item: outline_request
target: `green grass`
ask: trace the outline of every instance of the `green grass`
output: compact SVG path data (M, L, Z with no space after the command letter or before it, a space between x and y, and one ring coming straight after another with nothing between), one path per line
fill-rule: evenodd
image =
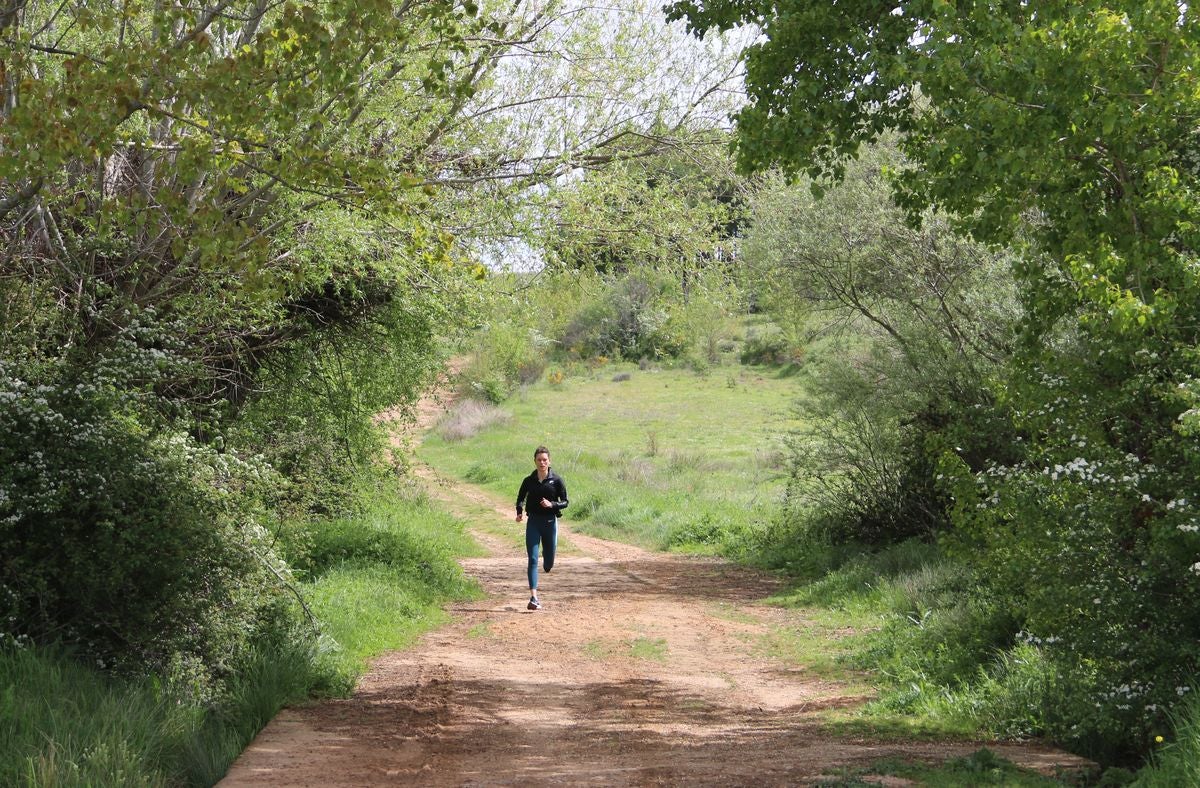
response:
M738 623L749 624L755 624L759 622L759 618L746 612L739 607L727 601L721 600L717 600L711 607L709 613L714 616L721 619Z
M564 517L579 531L653 547L713 553L736 553L748 533L762 526L774 513L785 486L782 437L793 424L790 407L800 385L767 368L719 367L706 376L684 369L642 370L632 365L607 365L554 386L544 381L529 387L503 404L512 417L491 424L469 437L449 443L434 432L423 442L418 455L442 472L475 482L505 498L514 498L521 478L532 470L532 450L541 443L551 448L553 467L566 479L572 502ZM629 373L630 379L618 382L611 380L618 373Z
M169 754L182 748L199 727L203 716L197 707L176 711L157 699L153 687L112 680L52 649L28 648L0 651L0 684L3 688L0 710L0 785L163 785L178 772Z
M583 647L584 655L591 659L601 661L617 656L660 662L665 662L668 654L668 645L666 640L662 638L653 638L645 636L638 636L630 639L615 641L611 640L597 639L587 642Z
M772 629L768 634L759 636L755 649L757 653L769 656L803 668L808 673L822 678L846 682L848 691L867 691L862 675L849 669L845 659L852 651L852 639L846 634L852 623L843 615L823 610L806 611L808 618L803 624ZM865 627L875 623L870 617L860 617L853 623Z
M422 633L444 622L441 602L454 598L472 598L480 593L476 585L465 578L454 557L479 554L479 548L466 532L462 521L435 507L426 498L391 496L370 507L362 517L327 522L314 529L302 555L292 561L307 578L301 588L322 627L322 647L318 659L328 693L348 693L371 658L385 651L406 648Z
M869 765L843 770L818 782L820 786L843 788L881 785L883 777L898 777L928 788L960 788L964 786L1004 786L1008 788L1036 788L1065 785L1069 783L1043 776L1029 770L1022 769L986 749L982 749L970 755L938 765L929 765L891 759L882 759Z
M666 660L668 652L668 646L665 639L641 636L633 639L629 642L628 649L629 655L634 658L662 662Z
M284 703L303 699L311 673L308 649L285 646L249 655L238 675L229 682L219 708L181 699L153 678L138 680L112 678L54 648L35 647L0 650L0 771L0 784L17 786L168 785L210 785L220 778L245 745Z
M611 644L599 639L588 641L583 647L583 652L588 658L599 661L607 659L613 652Z
M472 627L466 634L467 639L490 638L495 635L492 631L490 622L482 622Z
M1162 740L1155 740L1156 748L1147 767L1138 773L1134 784L1140 788L1172 788L1176 786L1191 786L1200 785L1200 699L1192 695L1184 702L1173 716L1174 731L1166 735L1159 734Z
M321 638L307 641L277 637L243 657L215 703L205 705L169 690L160 678L116 679L54 648L0 648L0 786L123 786L212 785L253 737L283 705L317 695L349 693L372 656L410 644L417 635L442 621L441 603L478 594L477 588L463 577L454 557L479 551L458 521L421 499L386 496L376 500L363 517L318 524L289 551L303 578L298 586L320 623Z

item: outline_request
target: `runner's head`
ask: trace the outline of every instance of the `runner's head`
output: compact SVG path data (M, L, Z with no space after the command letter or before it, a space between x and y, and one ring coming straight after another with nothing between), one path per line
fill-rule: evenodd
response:
M545 470L549 468L550 460L549 450L544 446L538 446L534 453L535 466L540 470Z

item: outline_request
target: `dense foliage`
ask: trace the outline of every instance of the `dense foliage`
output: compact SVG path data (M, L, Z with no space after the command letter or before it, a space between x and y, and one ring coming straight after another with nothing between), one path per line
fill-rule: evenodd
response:
M399 16L387 4L361 8L244 5L186 9L138 3L60 13L46 3L19 3L0 16L6 45L0 156L0 331L4 333L0 534L6 635L10 640L70 643L81 656L127 672L156 671L173 686L204 698L216 693L257 642L289 636L295 625L287 567L273 549L281 516L338 507L349 472L371 466L378 444L369 429L372 411L413 395L428 373L434 301L415 290L414 275L451 281L446 242L404 218L412 204L381 199L406 178L390 156L412 148L399 141L381 157L362 156L380 96L405 84L443 111L457 84L433 66L452 53L464 54L463 32L480 21L451 4L424 3ZM429 48L412 62L393 58L395 47L423 40ZM369 358L401 362L349 383ZM350 210L371 210L369 222L354 222ZM304 388L304 408L284 394Z
M474 591L453 558L469 549L463 523L416 497L386 492L370 496L354 517L312 522L305 534L289 533L285 552L289 562L302 568L293 588L305 597L323 632L317 641L306 624L257 639L253 648L221 655L225 669L219 702L148 675L113 675L112 666L83 660L77 647L0 644L0 739L0 785L214 785L246 744L285 703L303 701L309 694L346 693L378 652L407 646L418 634L441 621L441 606L449 599L469 597ZM177 625L167 620L167 632L177 632ZM206 585L192 592L206 595Z
M847 168L845 179L817 199L808 189L772 177L754 197L741 251L757 304L783 326L782 335L811 347L804 358L810 369L800 407L805 426L791 441L794 471L791 496L797 518L808 508L820 512L808 524L832 540L884 544L917 535L928 536L947 527L947 499L936 488L930 443L952 429L971 442L959 447L968 457L994 456L990 423L994 400L983 382L1011 353L1017 309L1006 257L954 233L943 216L929 213L918 230L905 226L901 210L893 204L882 172L899 161L891 146L881 145L867 151Z
M1107 754L1140 750L1167 710L1194 689L1200 638L1195 510L1198 460L1195 431L1197 359L1197 170L1195 166L1197 19L1195 9L1172 2L1088 2L1052 5L941 2L765 4L717 1L677 3L673 9L700 30L760 23L765 37L746 51L751 104L739 115L739 160L750 168L778 162L787 170L838 178L859 146L894 128L909 165L893 171L898 198L913 219L928 206L942 209L981 242L1012 245L1022 253L1012 270L1023 311L1016 354L988 379L1018 454L967 458L955 450L970 434L950 436L938 463L956 503L951 520L996 599L1018 614L1020 636L1047 656L1058 695L1040 698L1043 723L1058 738Z
M652 58L631 56L631 43L663 29L661 17L633 1L618 12L547 3L503 4L426 0L405 4L234 1L173 6L139 0L82 4L19 0L0 9L0 435L0 642L16 646L61 643L82 661L124 674L151 675L192 700L219 702L260 649L285 641L307 654L321 625L303 614L293 562L307 567L304 544L324 544L306 525L313 519L353 514L364 495L396 479L380 413L404 420L438 366L439 341L477 320L477 281L486 277L491 243L532 233L522 212L567 173L646 155L668 140L685 148L712 93L677 106L644 85L687 62L721 64L720 47L685 42ZM419 557L419 543L387 546Z

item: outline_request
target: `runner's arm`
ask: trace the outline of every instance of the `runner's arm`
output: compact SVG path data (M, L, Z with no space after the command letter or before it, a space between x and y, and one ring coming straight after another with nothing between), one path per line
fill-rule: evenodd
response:
M518 492L516 500L516 514L518 518L523 514L524 510L523 503L528 495L529 487L529 476L523 479Z
M557 480L557 484L559 491L559 500L552 502L556 516L568 507L569 502L565 483L560 476Z

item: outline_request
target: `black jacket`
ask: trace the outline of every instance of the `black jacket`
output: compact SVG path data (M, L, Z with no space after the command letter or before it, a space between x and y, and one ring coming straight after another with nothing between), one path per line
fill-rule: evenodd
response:
M529 516L557 517L568 505L567 491L563 479L550 469L545 480L538 481L536 469L522 481L516 500L516 514L521 515L525 510L527 505ZM540 502L544 498L552 502L554 506L549 509L543 508Z

